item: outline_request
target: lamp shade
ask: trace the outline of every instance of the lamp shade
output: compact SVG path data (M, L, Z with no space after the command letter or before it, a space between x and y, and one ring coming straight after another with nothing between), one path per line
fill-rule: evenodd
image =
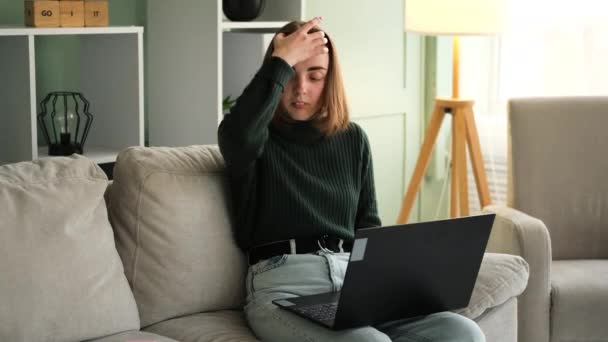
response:
M504 22L505 0L405 0L405 31L433 35L482 35L499 33L502 29Z

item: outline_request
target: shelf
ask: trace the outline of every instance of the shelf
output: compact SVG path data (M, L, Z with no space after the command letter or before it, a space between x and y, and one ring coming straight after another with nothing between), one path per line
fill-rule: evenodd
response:
M94 146L87 146L85 143L84 151L83 155L98 164L104 163L115 162L118 155L121 149L116 149L104 147ZM48 146L38 146L38 158L43 158L50 157L48 154Z
M37 64L36 51L39 44L50 37L67 36L78 37L78 45L71 51L76 61L73 72L78 76L71 87L82 93L91 104L90 111L94 118L85 147L85 155L100 163L113 162L119 151L128 146L144 146L143 28L134 26L123 27L36 28L12 26L0 26L0 94L0 146L11 146L0 150L0 164L30 160L49 155L47 147L38 148L40 141L38 123L38 105L47 92L62 89L63 85L58 82L39 83L41 69ZM66 62L58 58L52 64L42 63L44 68L67 68Z
M49 28L16 26L4 26L0 25L0 36L17 36L40 35L76 35L99 34L143 33L143 27L131 26L119 26L97 27L68 27L64 28L58 27Z
M244 22L222 21L222 31L239 30L271 31L273 32L282 27L288 23L287 21L257 21Z

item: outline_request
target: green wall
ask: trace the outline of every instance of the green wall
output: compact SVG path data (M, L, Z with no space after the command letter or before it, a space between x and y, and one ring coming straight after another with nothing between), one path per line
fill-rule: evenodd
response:
M424 221L447 218L449 214L450 178L448 169L449 165L449 153L451 134L451 115L446 115L437 139L429 165L421 186L420 197L420 220ZM425 92L425 110L423 114L425 124L429 122L436 96L451 97L452 57L451 37L427 37L425 42L428 62L425 69L426 87Z

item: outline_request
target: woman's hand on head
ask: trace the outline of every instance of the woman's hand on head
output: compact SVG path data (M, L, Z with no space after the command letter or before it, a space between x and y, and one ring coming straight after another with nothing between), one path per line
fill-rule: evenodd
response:
M326 45L328 41L323 31L308 33L314 26L318 25L321 21L321 17L316 17L306 23L296 31L288 35L281 33L277 34L273 40L274 48L273 56L279 57L286 61L292 67L298 63L320 54L328 53L329 50Z

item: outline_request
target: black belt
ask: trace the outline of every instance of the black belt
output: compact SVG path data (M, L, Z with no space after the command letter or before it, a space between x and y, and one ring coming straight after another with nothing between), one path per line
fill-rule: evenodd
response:
M298 239L293 239L280 241L256 246L251 248L248 253L249 264L252 265L262 260L270 258L274 256L288 254L304 254L311 253L326 249L336 253L341 252L350 252L352 249L353 242L333 237L325 236L320 238Z

